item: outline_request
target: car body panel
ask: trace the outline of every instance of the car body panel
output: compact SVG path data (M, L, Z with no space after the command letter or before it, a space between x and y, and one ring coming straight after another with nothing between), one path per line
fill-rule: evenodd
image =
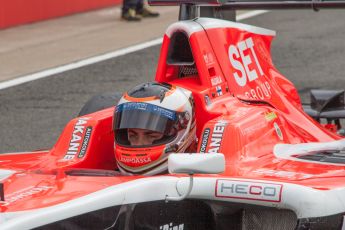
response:
M188 198L196 201L211 202L210 206L215 213L233 205L244 208L250 206L292 211L299 220L294 226L302 226L308 218L322 218L334 215L340 223L345 212L345 165L342 161L330 164L322 164L314 160L300 160L297 149L299 143L324 143L313 151L323 151L322 147L342 138L328 131L304 113L295 86L274 67L270 52L271 43L275 35L274 31L242 24L207 18L200 18L194 20L177 22L168 28L163 40L155 81L165 82L191 90L193 94L196 111L196 120L198 143L198 152L202 154L223 153L226 161L226 168L224 173L212 175L194 175L195 179L194 186ZM135 205L149 205L153 201L161 202L158 206L161 213L167 212L169 204L164 204L166 196L178 196L184 194L188 187L188 177L177 175L144 177L139 175L123 176L118 173L114 153L112 123L114 107L103 110L73 119L68 123L57 142L51 150L29 153L0 155L0 165L3 170L2 180L4 200L0 202L0 225L2 229L20 229L49 226L56 222L112 207L116 209L115 225L123 208L134 215ZM184 64L185 59L169 64L169 56L174 49L181 48L175 35L187 41L184 45L191 50L193 60ZM158 222L152 229L184 228L181 223ZM290 144L288 149L281 156L281 144ZM344 143L336 142L338 147L330 150L345 149ZM182 219L185 225L195 225L186 221L183 213ZM168 214L168 218L181 218Z

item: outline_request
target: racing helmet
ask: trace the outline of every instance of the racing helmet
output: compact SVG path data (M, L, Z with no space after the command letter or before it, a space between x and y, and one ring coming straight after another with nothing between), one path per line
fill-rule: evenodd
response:
M149 82L137 86L125 93L120 100L114 111L113 129L115 136L115 156L119 170L126 175L140 174L145 175L153 175L167 171L167 158L170 153L184 152L196 139L195 128L194 101L190 90L164 83ZM142 132L152 132L156 133L156 138L152 142L140 144L131 142L130 137L132 130L138 130Z

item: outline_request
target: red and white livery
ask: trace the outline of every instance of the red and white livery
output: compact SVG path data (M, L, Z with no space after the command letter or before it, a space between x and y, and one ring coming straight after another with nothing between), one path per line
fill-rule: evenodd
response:
M342 229L345 210L345 142L339 135L326 129L304 112L296 89L292 83L277 70L273 64L270 52L271 43L275 36L274 31L249 25L210 18L198 18L174 23L167 30L164 36L155 81L163 83L168 83L174 87L182 87L192 94L195 102L196 134L198 141L197 154L204 155L223 153L225 161L225 172L207 175L195 173L191 190L185 200L166 202L167 197L180 197L190 188L190 180L186 174L176 174L149 176L135 175L127 176L119 174L114 152L114 133L112 127L114 108L109 108L71 120L52 149L38 152L12 153L0 155L1 176L0 229L157 229L161 230L204 229Z

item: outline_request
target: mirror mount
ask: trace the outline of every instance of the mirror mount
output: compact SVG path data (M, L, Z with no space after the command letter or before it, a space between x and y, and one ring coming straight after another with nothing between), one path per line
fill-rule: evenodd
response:
M181 201L188 197L192 190L194 181L193 174L215 174L224 172L225 168L225 159L223 154L219 153L210 154L194 153L178 153L174 154L170 154L168 160L168 165L169 173L176 174L189 174L189 183L187 191L184 195L179 196L175 197L166 195L165 202L174 201Z
M187 191L184 195L178 196L175 197L166 195L165 202L168 203L170 201L181 201L188 197L192 190L193 186L193 174L189 174L189 185Z

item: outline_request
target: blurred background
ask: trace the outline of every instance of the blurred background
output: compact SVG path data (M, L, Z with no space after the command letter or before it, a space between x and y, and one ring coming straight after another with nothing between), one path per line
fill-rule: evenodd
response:
M30 0L24 1L6 0L0 2L0 153L51 148L69 120L77 116L83 106L92 96L107 92L116 92L121 93L139 83L153 80L159 55L161 38L167 27L178 19L179 7L152 7L153 10L160 13L159 17L142 19L141 21L131 22L121 19L121 1L117 0L64 0ZM302 10L248 11L236 11L237 18L240 22L270 29L277 32L271 51L274 62L278 70L295 84L301 95L302 101L309 101L308 91L314 88L345 89L344 60L345 42L345 10L322 10L315 12L311 10ZM36 79L28 82L24 79Z

